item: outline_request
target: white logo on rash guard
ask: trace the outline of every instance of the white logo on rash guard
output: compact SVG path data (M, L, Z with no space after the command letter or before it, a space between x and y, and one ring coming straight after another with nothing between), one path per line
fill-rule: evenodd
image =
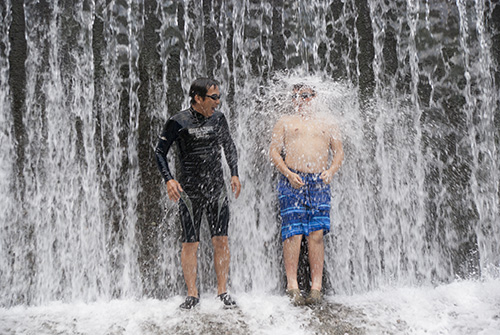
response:
M195 136L197 138L208 138L213 131L214 131L214 127L212 126L206 126L208 127L194 128L190 128L188 129L188 133Z

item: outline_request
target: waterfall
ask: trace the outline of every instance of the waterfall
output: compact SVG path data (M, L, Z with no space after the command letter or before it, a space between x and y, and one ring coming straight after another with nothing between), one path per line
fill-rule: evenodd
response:
M13 137L11 125L13 123L11 111L11 93L9 87L9 61L8 57L11 49L10 46L8 31L12 19L10 13L10 1L7 1L2 9L0 17L0 34L1 38L0 45L0 105L2 112L0 115L0 219L2 230L2 235L9 234L9 240L2 239L0 246L0 285L5 288L12 285L12 275L9 270L10 256L8 258L9 248L14 248L16 244L20 242L20 233L9 231L9 222L15 221L15 210L16 202L14 194L15 182L15 174L13 157L15 157L15 142Z
M450 282L456 278L498 276L500 261L498 121L495 114L500 105L499 85L498 20L499 6L485 0L463 1L398 0L390 3L371 0L324 1L246 0L162 1L158 0L13 1L5 0L0 9L0 306L39 305L55 300L88 302L102 299L155 297L166 298L182 293L185 288L180 265L180 230L176 204L170 201L155 162L154 149L165 119L190 105L187 93L192 80L205 75L221 81L222 111L228 119L238 151L242 192L238 200L230 196L231 221L229 230L231 254L230 287L234 292L280 292L285 287L276 192L278 173L269 161L268 150L272 127L279 117L291 111L291 85L302 80L313 84L318 92L317 107L337 120L343 136L345 160L332 185L332 230L325 238L325 287L331 292L348 294L372 290L386 284L413 285ZM201 292L212 292L215 284L209 229L203 220L199 257L198 284ZM174 154L168 157L174 171L177 161Z

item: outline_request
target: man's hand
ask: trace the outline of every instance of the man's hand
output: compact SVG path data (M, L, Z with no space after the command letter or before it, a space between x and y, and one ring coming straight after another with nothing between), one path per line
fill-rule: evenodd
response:
M300 187L304 186L304 183L298 174L294 173L290 171L287 176L288 179L291 184L295 189L299 189Z
M180 196L180 192L183 192L183 190L181 186L176 180L172 179L166 183L167 187L167 191L169 199L174 201L176 202L179 200Z
M332 170L324 170L320 175L320 179L322 179L325 184L329 184L332 181L334 173Z
M241 190L241 184L238 177L236 176L232 176L231 179L231 185L232 191L235 195L235 198L238 198L239 195Z

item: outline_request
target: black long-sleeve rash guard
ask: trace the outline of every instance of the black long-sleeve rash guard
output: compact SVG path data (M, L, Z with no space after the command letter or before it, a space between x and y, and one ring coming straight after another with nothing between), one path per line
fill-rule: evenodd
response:
M179 150L180 166L181 173L177 176L183 187L195 187L199 184L223 183L223 175L221 161L221 145L224 150L225 157L231 172L231 176L238 176L237 159L237 153L235 145L230 135L227 120L222 112L215 112L209 119L197 112L192 107L176 114L167 121L164 127L155 151L158 166L165 182L174 179L168 165L167 154L173 142L177 142Z

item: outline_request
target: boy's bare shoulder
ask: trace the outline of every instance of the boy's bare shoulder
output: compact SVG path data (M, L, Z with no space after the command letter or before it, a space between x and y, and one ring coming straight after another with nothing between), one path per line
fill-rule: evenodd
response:
M279 120L279 122L283 122L284 123L289 122L295 120L296 116L294 115L283 115Z
M296 122L294 115L282 115L284 116L280 117L276 123L276 126L280 127L281 126L286 126L292 123Z
M323 123L330 125L337 125L337 121L336 118L331 115L327 113L317 113L316 116L317 120Z

